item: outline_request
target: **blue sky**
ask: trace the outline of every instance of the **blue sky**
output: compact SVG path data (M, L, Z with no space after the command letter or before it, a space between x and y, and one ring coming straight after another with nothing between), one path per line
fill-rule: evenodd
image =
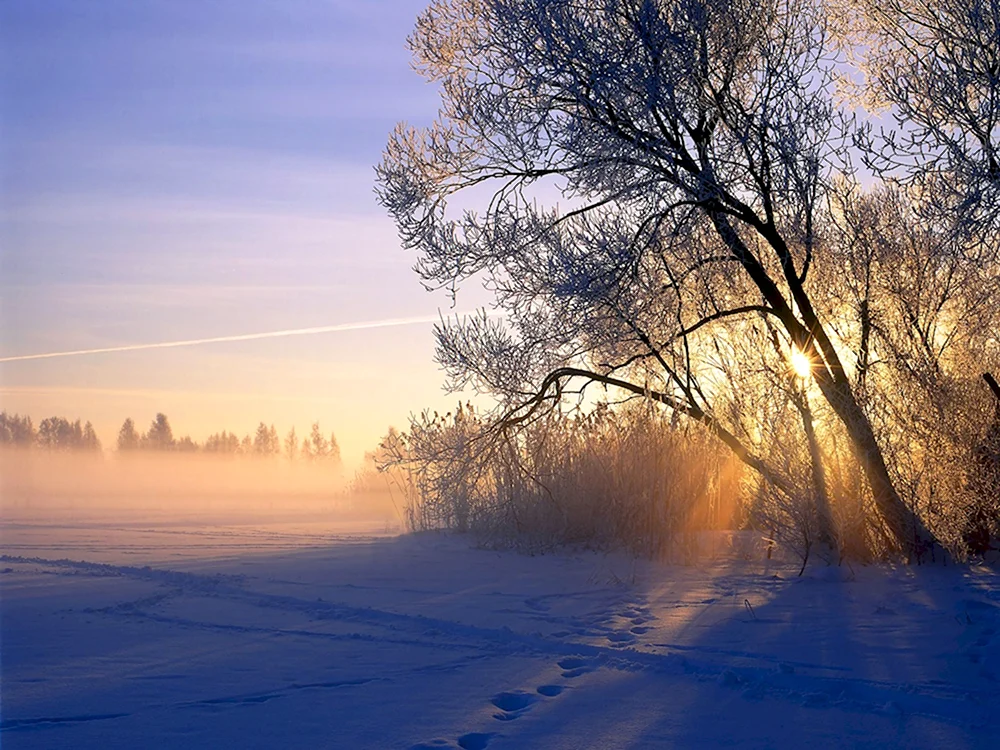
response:
M373 167L395 122L428 123L437 111L437 93L410 69L405 40L425 0L376 2L135 0L65 1L7 0L0 5L0 53L2 60L0 163L0 299L0 356L107 347L434 314L450 304L445 296L426 293L410 269L415 258L399 249L394 227L373 198ZM127 415L143 426L160 409L170 416L176 431L200 439L215 429L251 430L259 420L303 428L316 417L339 434L349 459L372 447L389 424L403 425L409 411L452 403L441 391L429 326L425 324L357 332L0 364L2 408L41 417L57 414L93 420L106 444ZM460 308L482 304L483 295L460 297Z

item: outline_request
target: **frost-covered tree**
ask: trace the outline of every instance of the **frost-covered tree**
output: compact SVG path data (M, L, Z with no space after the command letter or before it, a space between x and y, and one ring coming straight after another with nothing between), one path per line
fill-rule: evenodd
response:
M502 397L508 424L530 419L571 388L596 383L652 398L707 426L745 462L787 492L796 492L784 472L757 449L753 414L742 410L741 382L728 374L754 375L739 365L747 341L759 340L789 362L799 352L818 395L852 445L889 543L910 556L921 556L936 540L901 496L835 330L829 284L816 277L830 250L826 207L842 165L843 144L852 129L835 104L837 61L824 3L801 0L438 0L421 15L410 41L417 68L443 91L440 118L428 129L396 128L379 169L379 197L397 223L404 245L421 253L416 268L426 285L456 289L471 278L484 279L507 319L476 318L446 323L438 329L438 354L455 387L471 385ZM788 377L774 357L767 364L775 379ZM481 209L453 211L454 203Z
M863 140L871 163L881 173L906 180L920 189L920 202L930 213L959 214L964 221L959 226L983 240L984 230L1000 231L1000 0L834 0L839 19L848 19L844 35L865 75L864 102L873 109L886 109L898 128ZM996 249L997 238L994 233L990 238Z

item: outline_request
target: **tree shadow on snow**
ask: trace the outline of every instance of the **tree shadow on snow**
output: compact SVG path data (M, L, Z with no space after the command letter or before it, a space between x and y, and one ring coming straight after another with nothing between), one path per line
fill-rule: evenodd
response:
M997 736L1000 678L1000 579L994 571L980 568L810 567L801 578L794 566L736 562L717 568L709 578L708 592L672 641L658 644L677 659L682 679L670 674L661 679L663 708L626 747L640 748L657 746L702 747L740 745L759 747L853 746L858 747L977 747ZM656 585L645 592L653 611L671 602L658 600ZM644 693L652 687L641 679L635 685ZM615 695L626 706L628 695Z

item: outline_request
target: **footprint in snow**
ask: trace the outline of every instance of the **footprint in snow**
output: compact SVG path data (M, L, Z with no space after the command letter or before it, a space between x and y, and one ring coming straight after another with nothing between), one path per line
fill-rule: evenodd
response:
M606 637L609 642L616 645L625 645L633 643L638 639L632 633L614 632L607 635Z
M561 694L565 688L559 685L542 685L536 688L535 694L522 690L504 691L493 696L490 701L499 711L493 715L496 720L509 721L516 719L528 710L539 700L538 695L546 697L555 697ZM409 750L438 750L442 748L458 748L462 750L485 750L497 733L483 732L471 732L458 737L456 743L440 737L414 745Z
M493 733L480 733L474 732L460 736L457 741L459 747L463 750L485 750L491 740L497 734Z
M635 626L630 629L630 633L637 635L642 635L646 633L652 629L650 627L642 626Z
M626 618L631 618L643 616L647 616L649 613L649 609L646 605L646 601L639 601L624 607L619 611L620 616Z
M498 736L494 733L480 733L474 732L460 736L457 741L453 741L443 738L436 738L423 742L411 746L410 750L440 750L443 748L447 748L463 750L485 750L493 737Z
M556 663L563 670L562 677L569 679L575 678L593 671L595 668L591 662L580 657L565 657Z
M491 703L501 711L493 715L497 720L506 721L516 719L530 708L539 699L536 694L521 690L500 692L491 699Z

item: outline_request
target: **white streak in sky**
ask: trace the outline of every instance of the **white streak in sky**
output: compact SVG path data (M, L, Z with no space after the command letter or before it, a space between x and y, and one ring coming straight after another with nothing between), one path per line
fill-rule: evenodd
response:
M31 360L122 352L191 346L207 344L245 341L340 332L394 327L437 322L441 320L441 315L391 319L276 331L187 340L119 346L102 348L0 357L0 363L7 362ZM458 313L459 317L470 313Z

